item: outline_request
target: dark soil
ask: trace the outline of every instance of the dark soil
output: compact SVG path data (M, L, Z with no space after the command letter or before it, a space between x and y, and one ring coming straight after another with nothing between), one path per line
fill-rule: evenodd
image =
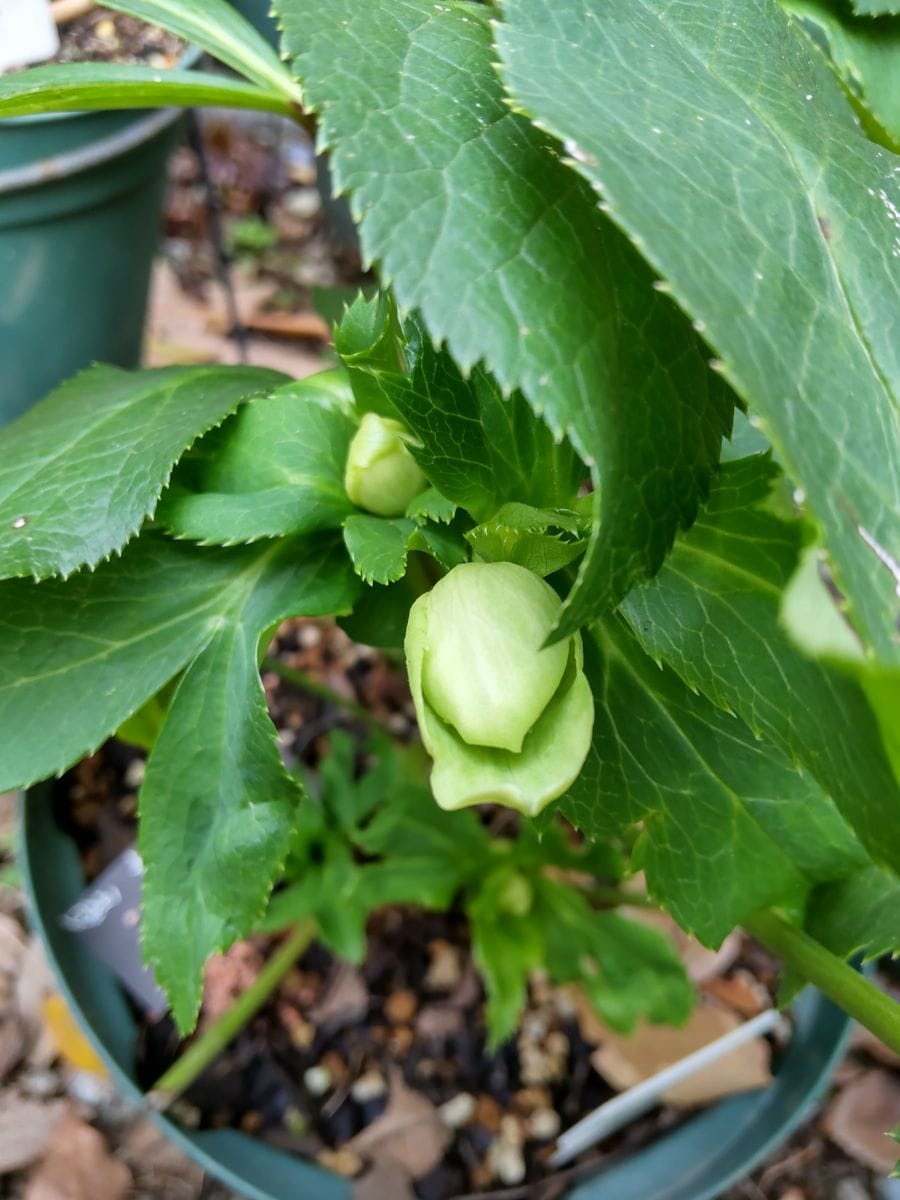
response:
M548 1174L545 1165L556 1135L613 1094L588 1061L595 1046L584 1039L569 995L535 979L519 1035L494 1053L487 1053L483 989L472 962L467 922L460 912L435 913L396 907L378 910L369 921L369 955L358 973L316 946L301 959L272 1000L180 1101L175 1115L194 1127L234 1126L353 1177L364 1169L366 1159L346 1143L383 1114L400 1080L430 1104L452 1128L452 1139L442 1161L414 1183L420 1200L440 1200L498 1190L505 1197L552 1199L578 1175L644 1145L685 1118L678 1110L659 1108L580 1159L571 1172ZM327 751L329 732L341 726L363 739L372 718L401 738L412 736L414 723L404 676L376 651L353 644L332 624L296 620L283 625L271 649L281 665L312 679L311 691L264 670L264 682L286 762L314 767ZM133 841L142 759L133 749L114 742L70 772L58 790L58 817L79 843L87 877L93 877ZM254 977L273 940L261 936L238 946L208 971L205 1002L208 1020ZM138 1067L142 1084L149 1088L179 1053L179 1040L169 1019L144 1025ZM769 982L771 962L749 945L735 966ZM346 702L366 708L367 720L346 708Z
M66 23L60 30L60 49L53 61L60 63L85 62L110 62L126 64L139 64L162 69L175 67L186 49L186 43L173 35L137 19L104 9L99 9Z

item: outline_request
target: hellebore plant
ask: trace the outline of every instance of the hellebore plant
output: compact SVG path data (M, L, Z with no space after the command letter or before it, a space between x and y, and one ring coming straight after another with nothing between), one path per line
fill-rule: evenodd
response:
M525 814L476 897L458 871L464 843L445 838L450 886L466 896L501 1033L508 1031L527 970L541 964L570 979L589 961L595 1001L617 1026L684 1016L683 987L643 925L613 911L628 876L642 871L649 897L710 947L743 924L786 959L791 986L807 977L900 1051L899 1007L848 966L900 946L900 338L900 117L889 81L900 73L900 20L879 0L692 0L502 0L497 6L450 0L274 0L283 34L281 59L221 0L113 0L111 7L156 21L204 48L241 76L91 65L41 68L0 81L0 117L81 108L227 103L281 113L315 129L338 190L347 194L382 293L350 306L334 335L340 367L299 382L253 367L85 371L0 435L0 790L58 774L121 727L152 744L140 800L140 849L146 864L143 945L184 1031L195 1023L204 960L255 927L303 918L313 880L323 937L366 851L351 820L326 877L301 847L312 800L280 760L257 666L272 631L287 616L336 616L357 640L404 649L438 805L506 804ZM585 846L596 888L586 898L557 859ZM504 941L496 927L516 930L516 986L501 1004ZM429 808L428 822L461 822L486 837L476 814ZM523 858L555 836L558 858ZM435 900L423 874L411 894Z

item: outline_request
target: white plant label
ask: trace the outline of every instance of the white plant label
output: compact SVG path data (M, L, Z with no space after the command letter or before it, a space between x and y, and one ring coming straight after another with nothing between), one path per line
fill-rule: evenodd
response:
M59 47L59 39L57 29L51 13L50 0L0 0L0 74L9 69L47 60L55 55Z

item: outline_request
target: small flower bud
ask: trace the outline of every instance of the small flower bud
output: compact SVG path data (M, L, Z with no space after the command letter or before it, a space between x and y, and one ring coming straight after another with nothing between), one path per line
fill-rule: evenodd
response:
M350 444L344 478L345 489L350 500L360 508L379 516L394 517L403 515L409 504L427 485L426 477L410 453L403 439L407 432L400 422L370 412L365 414Z

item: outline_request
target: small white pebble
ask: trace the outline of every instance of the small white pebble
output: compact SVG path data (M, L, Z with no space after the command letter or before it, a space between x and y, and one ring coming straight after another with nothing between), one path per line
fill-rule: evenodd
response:
M501 1118L499 1140L507 1145L516 1146L521 1146L524 1140L522 1125L519 1119L515 1116L511 1114L506 1114Z
M495 1177L503 1184L509 1186L515 1186L524 1181L526 1170L525 1161L520 1147L511 1145L501 1142L495 1142L491 1147L489 1153L489 1165Z
M548 1108L543 1108L535 1111L529 1118L528 1127L529 1136L535 1140L548 1141L556 1138L560 1130L561 1124L560 1116L555 1110Z
M443 1123L454 1129L460 1128L468 1123L474 1115L476 1107L476 1100L471 1094L463 1092L453 1097L438 1108L438 1114Z
M131 790L137 790L142 784L144 780L146 772L146 760L138 758L132 761L128 766L124 775L124 782L127 788Z
M317 1097L323 1095L332 1086L332 1077L330 1072L326 1067L315 1066L308 1069L304 1074L303 1079L305 1087L311 1095Z
M319 645L322 639L322 631L317 625L303 625L298 632L298 640L300 645L305 648L311 648Z
M365 1103L378 1098L385 1094L387 1087L385 1079L378 1071L370 1070L365 1073L356 1080L351 1089L351 1097L359 1103Z

